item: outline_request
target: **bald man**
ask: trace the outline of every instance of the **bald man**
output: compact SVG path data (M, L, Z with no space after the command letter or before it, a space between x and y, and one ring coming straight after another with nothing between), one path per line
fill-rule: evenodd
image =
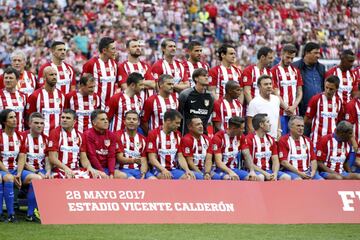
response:
M53 67L49 66L44 69L44 75L45 83L43 87L37 90L29 97L26 112L28 117L33 112L39 112L43 114L45 119L45 123L44 134L48 136L50 131L60 125L60 116L63 109L64 103L65 98L61 91L56 88L57 80L57 71Z

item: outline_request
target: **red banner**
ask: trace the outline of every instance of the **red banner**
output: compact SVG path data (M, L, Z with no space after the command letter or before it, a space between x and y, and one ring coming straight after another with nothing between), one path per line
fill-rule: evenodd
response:
M43 224L73 224L148 223L234 223L273 224L326 223L360 223L360 181L322 181L256 182L222 181L128 180L118 180L70 179L68 180L40 180L34 181L35 192Z

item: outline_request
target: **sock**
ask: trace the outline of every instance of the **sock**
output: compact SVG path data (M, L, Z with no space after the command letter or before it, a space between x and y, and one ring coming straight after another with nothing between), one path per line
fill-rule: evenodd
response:
M31 182L28 189L27 198L28 202L28 206L27 215L30 216L34 214L34 210L37 206L37 205L35 197L35 193L34 192L32 183Z
M10 215L14 215L14 192L13 190L14 186L14 182L5 182L4 185L4 194L5 202L7 210L8 216Z
M1 181L0 186L0 215L4 214L3 213L3 185Z

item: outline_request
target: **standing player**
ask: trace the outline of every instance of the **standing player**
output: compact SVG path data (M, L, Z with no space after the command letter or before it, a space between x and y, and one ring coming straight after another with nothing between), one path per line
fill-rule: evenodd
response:
M189 77L190 87L194 87L196 83L194 82L192 77L193 75L194 70L201 68L206 69L204 70L209 71L209 65L205 62L201 62L201 60L203 48L200 42L196 41L191 41L188 46L188 49L189 59L188 59L182 62L185 68L186 75Z
M18 90L16 88L18 81L19 76L19 72L15 69L9 66L4 72L4 82L5 88L0 90L0 111L4 109L12 109L16 113L17 123L17 131L23 131L24 125L24 115L25 107L27 103L26 95Z
M189 168L185 159L181 152L179 151L181 134L177 130L180 126L182 116L177 110L171 109L164 113L164 123L163 127L159 127L149 132L147 140L148 143L147 148L149 163L154 167L152 173L159 179L195 179L195 175ZM197 178L201 179L203 177L199 174L196 174Z
M135 178L136 179L156 179L148 170L148 165L146 153L146 141L145 137L137 132L137 129L140 124L140 118L138 113L134 110L130 110L125 113L125 120L124 118L125 129L117 131L115 134L117 138L118 149L117 150L117 160L120 164L120 170L125 173L129 179Z
M215 101L212 121L215 128L215 132L220 130L224 130L228 128L228 122L230 118L234 116L243 117L243 107L239 99L240 94L241 96L241 88L238 82L230 80L226 83L225 88L225 96Z
M251 65L245 68L243 71L241 78L242 81L244 86L244 95L246 102L247 106L254 97L259 95L259 90L257 85L257 81L260 76L265 74L266 75L270 75L271 73L270 69L271 65L274 60L274 53L272 49L264 46L259 49L257 54L257 58L258 60L257 64Z
M71 109L75 111L77 116L77 120L75 124L75 129L81 133L85 132L88 129L92 127L90 116L92 112L96 109L100 108L100 99L98 95L94 93L95 87L95 81L94 77L90 74L84 74L80 79L79 88L76 92L75 90L71 92L65 96L65 100L64 109Z
M307 111L304 119L305 123L311 126L311 139L315 147L320 137L334 132L337 123L343 119L344 115L344 110L343 103L341 99L336 93L339 87L340 79L336 76L329 76L325 81L325 91L312 97L309 103Z
M50 131L54 129L59 126L60 122L60 118L61 112L63 108L65 98L59 89L56 88L57 78L57 74L56 70L52 67L49 66L44 69L44 75L45 83L44 87L38 89L30 96L28 100L26 113L28 117L33 112L38 112L42 113L45 118L45 123L44 134L49 136Z
M31 72L25 70L26 62L26 58L25 53L19 50L15 50L11 55L11 66L18 71L20 75L16 87L16 89L24 93L28 96L35 90L36 86L36 79L35 75ZM0 78L0 89L4 88L3 75L1 75Z
M225 130L218 131L214 136L211 143L214 156L215 162L217 168L216 172L224 179L239 180L257 180L257 177L254 171L252 161L248 147L246 144L245 137L243 134L245 126L245 119L236 116L229 119L228 128ZM245 165L249 170L249 172L240 169L241 163L240 159L241 154L243 154L245 161Z
M28 206L27 217L25 218L29 221L39 221L34 215L34 210L36 207L36 203L35 196L32 184L32 179L41 179L41 177L26 170L24 170L25 160L24 158L19 158L22 138L20 133L16 131L17 121L16 115L14 111L10 109L6 109L0 112L0 121L2 128L0 131L0 153L1 158L0 165L0 172L3 182L0 186L1 192L0 196L1 208L0 213L2 216L2 207L3 197L4 197L8 215L6 221L9 222L16 223L17 221L14 210L14 183L19 189L22 185L29 186L29 189L27 194Z
M286 169L284 172L291 176L291 180L314 179L319 180L323 179L317 172L317 165L316 158L313 145L311 141L308 137L304 136L304 119L300 116L292 116L289 121L289 125L290 133L281 137L278 145L279 147L279 152L280 162L282 166Z
M220 65L214 67L209 70L209 76L211 77L210 86L211 86L209 90L212 92L216 99L225 95L225 86L227 82L231 80L239 82L240 86L242 86L240 79L242 74L241 70L234 65L236 61L236 54L235 47L227 44L223 44L218 50L218 56L220 61L221 61ZM238 99L243 103L243 93Z
M335 132L321 137L317 145L317 158L320 174L323 178L328 179L338 179L336 180L345 179L360 179L360 174L352 173L348 164L349 157L349 153L351 148L349 142L353 134L353 125L346 121L341 121L336 127ZM359 154L356 156L359 157Z
M111 38L105 37L100 40L98 48L100 55L91 59L83 65L82 75L85 73L89 73L93 75L96 81L95 89L95 93L99 95L101 103L101 109L105 109L106 105L108 101L114 94L116 90L115 84L117 80L117 76L118 72L117 69L117 65L115 61L116 50L115 45L115 41Z
M93 169L89 161L86 156L86 149L81 152L81 147L84 142L80 133L76 131L74 127L76 119L76 112L70 109L65 109L61 115L61 125L51 131L47 148L50 162L54 168L52 169L54 178L88 178L92 177L95 178L98 176L97 171ZM82 167L80 169L80 161Z
M144 78L144 90L142 93L142 98L144 99L154 94L154 90L156 89L156 83L152 74L151 69L149 65L143 61L140 61L141 52L141 44L139 40L135 39L131 39L126 42L126 46L128 53L128 59L119 65L118 69L119 81L122 90L125 90L127 86L126 82L130 74L136 72L141 74Z
M115 134L112 131L108 130L109 126L109 122L105 110L95 109L91 114L92 128L87 130L83 135L83 146L81 151L86 152L87 157L89 160L92 168L96 169L101 178L126 178L126 174L122 173L118 170L115 170L116 158L116 143L117 143Z
M302 86L303 84L300 72L298 69L291 65L292 62L296 54L297 50L294 45L285 45L282 50L281 57L281 62L275 66L271 69L274 87L276 94L280 96L281 109L280 110L280 118L282 130L282 134L288 134L288 125L289 117L295 115L299 115L298 106L301 101L302 97Z
M124 92L117 93L110 98L108 105L106 109L108 117L111 122L110 129L114 132L124 128L124 121L126 112L131 110L135 110L139 115L142 111L143 107L143 100L140 96L140 94L143 90L144 86L144 76L137 72L132 72L128 77L126 81L127 86Z
M340 58L340 62L339 66L336 66L328 70L325 74L325 78L326 78L332 75L336 75L340 80L339 87L337 92L338 96L342 99L343 103L346 104L351 100L351 97L352 91L356 91L357 83L354 74L350 71L353 66L356 57L352 51L350 50L344 50L341 55Z
M44 64L40 67L38 75L39 79L39 83L38 84L40 87L44 85L46 80L44 76L44 72L45 68L49 66L53 67L56 71L57 75L57 81L56 86L64 95L75 89L76 85L75 72L72 66L64 62L66 55L66 47L64 42L58 41L54 41L51 46L52 60Z
M280 165L279 162L278 151L277 144L274 138L267 133L270 132L271 126L270 121L266 114L260 114L255 115L252 119L252 124L256 133L249 133L246 138L246 143L249 148L250 153L253 160L253 165L254 169L258 172L262 180L272 181L281 180L291 180L290 176L279 170Z
M170 109L178 109L179 103L174 92L174 81L172 75L161 75L158 81L159 89L159 93L150 97L145 101L143 111L143 115L141 125L145 133L147 133L149 129L151 130L163 125L163 120L165 112Z
M179 61L174 59L176 54L176 43L171 39L164 39L161 44L161 49L163 54L163 58L154 63L151 70L154 77L158 82L159 77L163 74L171 75L174 80L174 90L179 93L183 90L189 87L190 85L188 81L188 77L185 71L183 64Z

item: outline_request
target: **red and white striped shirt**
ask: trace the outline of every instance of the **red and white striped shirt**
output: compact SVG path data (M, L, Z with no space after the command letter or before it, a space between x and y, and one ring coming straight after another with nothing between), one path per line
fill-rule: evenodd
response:
M63 109L64 103L64 96L60 90L56 89L52 92L48 92L45 88L41 88L36 90L28 99L27 110L26 112L28 116L33 112L39 112L43 114L45 119L45 123L44 134L48 136L51 130L56 128L60 123L60 116Z
M271 69L274 86L274 88L278 88L280 92L280 96L283 100L288 106L293 106L295 102L297 93L297 89L298 87L303 85L303 83L301 75L299 70L295 67L290 65L287 67L282 67L280 63ZM285 114L284 109L280 108L280 116L287 115ZM296 114L298 114L298 107L296 110Z
M85 132L88 129L92 127L91 119L90 118L91 114L95 109L99 109L100 107L100 99L98 95L94 93L94 94L86 96L84 96L78 91L73 91L71 92L65 96L65 100L64 109L68 109L69 108L75 111L76 111L77 119L74 128L81 133Z
M17 124L17 130L19 131L23 131L24 125L24 113L27 102L27 98L25 94L17 90L15 92L11 93L6 90L7 89L3 89L1 90L0 91L0 111L4 109L9 109L13 110L16 114Z
M70 132L65 130L60 126L51 131L49 138L47 151L53 151L58 152L58 159L64 164L71 169L74 170L79 168L80 153L82 144L82 135L73 128Z
M316 158L313 145L310 139L304 136L300 136L299 140L295 140L290 134L288 134L281 137L278 144L279 148L279 161L287 161L297 169L302 172L307 171L311 166L310 162L313 160L316 160Z
M345 72L344 72L337 66L328 70L325 74L325 79L331 75L335 75L339 77L340 81L339 89L338 89L337 93L342 100L344 104L348 103L351 99L351 95L352 91L357 91L357 82L353 73L349 70Z
M353 126L354 129L355 139L358 142L356 143L360 143L360 99L358 98L354 98L348 103L347 103L345 111L345 119L350 122Z
M138 158L145 157L146 159L146 141L145 137L138 133L133 137L128 134L125 130L121 130L115 133L117 137L119 147L117 152L119 152L123 153L126 158ZM124 164L120 163L120 169L139 169L141 168L141 164L132 163L130 164Z
M179 147L180 147L180 143L181 135L179 131L173 132L166 134L162 128L158 128L149 132L147 139L148 144L147 147L147 153L157 153L159 163L169 171L177 167L178 165L178 160L177 156Z
M157 81L159 77L163 74L167 74L173 76L174 81L175 85L181 82L186 82L188 81L188 77L185 71L185 69L183 65L180 61L176 60L173 60L173 64L168 62L164 59L160 59L152 65L151 71L156 81Z
M225 94L225 86L227 82L231 80L239 82L240 86L243 87L243 85L242 81L240 81L242 73L240 69L234 66L229 67L231 68L227 68L223 65L219 65L214 67L209 70L209 76L211 77L211 81L209 83L210 86L212 86L216 87L216 93L219 97L223 97Z
M30 132L29 130L22 133L23 140L22 145L20 151L21 153L26 154L26 163L33 167L36 170L45 169L46 145L47 146L48 141L47 137L43 134L42 134L37 137L33 137Z
M243 107L241 103L238 99L234 99L230 102L224 98L220 98L214 102L213 118L212 121L215 122L221 122L221 130L224 130L228 128L228 122L230 118L234 116L238 116L243 117Z
M271 70L268 68L264 68L260 69L256 66L258 65L250 65L244 69L241 78L242 82L244 86L250 86L251 88L251 94L252 98L253 98L259 95L259 90L257 84L257 79L262 75L270 75L271 77Z
M165 100L162 96L158 95L154 95L147 99L144 104L142 121L149 124L149 130L154 129L159 127L163 125L163 117L165 113L168 109L177 109L179 105L178 99L177 99L175 94L171 94L168 99L167 97Z
M9 136L4 130L0 130L0 153L1 159L0 159L8 171L9 170L13 170L17 169L17 163L19 152L20 154L21 144L22 140L21 135L19 132L15 131L12 136Z
M73 68L70 64L63 62L59 65L55 65L55 64L51 62L47 62L40 67L39 72L39 87L41 87L45 84L45 80L43 74L44 69L49 66L53 67L57 72L57 79L56 88L58 89L65 95L70 92L71 88L71 86L76 86L75 72Z
M311 139L315 147L320 137L334 132L337 122L343 119L344 114L344 110L343 103L339 96L335 94L330 100L326 97L324 93L319 93L311 98L308 104L306 115L309 119L312 119L312 124Z
M108 105L106 109L109 120L113 119L112 120L110 125L110 129L115 132L121 129L124 129L125 125L124 124L126 111L127 112L131 110L135 110L139 115L142 111L143 107L143 102L142 98L138 95L134 95L133 97L130 97L124 93L117 93L111 97L108 103Z
M186 157L193 157L193 161L195 166L197 166L200 171L206 170L205 169L205 164L206 154L211 152L210 144L210 140L208 136L204 134L200 136L199 140L189 133L188 133L181 139L180 150L178 151L182 152L183 156Z
M352 72L355 78L355 80L357 83L358 85L360 81L360 66L352 70Z
M271 170L271 164L270 166L271 157L278 154L277 146L275 141L273 137L272 137L268 134L261 138L256 134L251 133L247 135L246 140L247 145L249 148L250 153L253 159L253 163L260 168L265 171L267 170Z
M195 83L192 78L193 72L197 69L202 68L208 71L209 71L209 65L205 62L198 62L195 64L191 63L193 62L187 61L186 60L182 62L182 63L185 69L186 74L188 77L190 83L190 87L194 87L195 85Z
M237 162L237 157L240 152L248 147L245 140L245 136L243 135L240 137L236 136L234 137L230 137L225 131L221 130L216 133L213 138L211 142L212 149L214 154L217 154L221 153L222 155L222 160L226 165L227 167L232 168L238 168L240 163Z
M345 142L338 142L335 138L333 134L329 134L322 137L321 138L318 143L316 148L317 150L317 160L319 161L323 161L326 166L332 170L338 173L342 173L344 170L344 164L348 157L351 148L350 147L349 143Z
M117 73L118 73L117 69L117 65L115 61L110 58L106 63L98 57L94 57L83 65L83 70L82 74L89 73L93 75L96 80L95 92L99 95L101 103L101 109L105 109L106 105L108 101L114 94L116 90Z

